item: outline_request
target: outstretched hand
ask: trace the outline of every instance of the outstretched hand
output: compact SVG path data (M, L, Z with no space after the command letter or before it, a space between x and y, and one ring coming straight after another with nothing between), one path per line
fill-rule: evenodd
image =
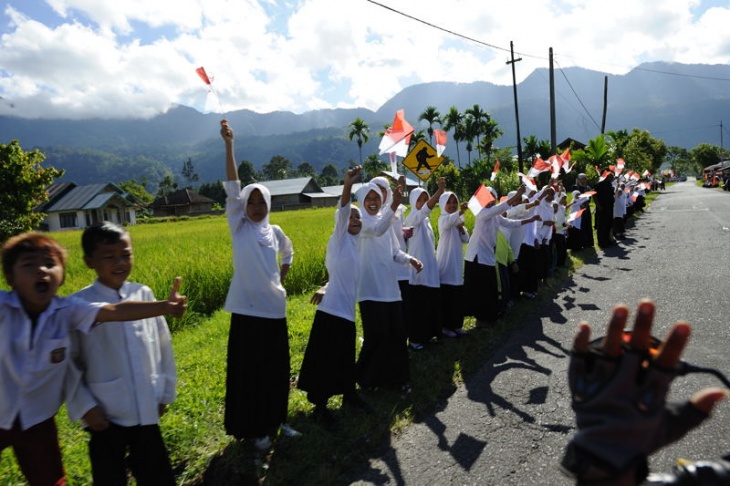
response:
M220 133L222 137L225 141L229 141L232 142L234 138L234 134L233 131L229 125L227 120L224 119L220 121L221 126Z
M186 310L187 304L187 300L186 296L181 295L178 293L181 282L181 277L179 276L175 278L173 283L172 288L167 300L171 307L169 314L175 317L182 317Z

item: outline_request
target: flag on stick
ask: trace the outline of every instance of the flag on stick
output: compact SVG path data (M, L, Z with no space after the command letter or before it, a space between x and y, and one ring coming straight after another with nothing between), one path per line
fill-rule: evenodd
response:
M501 166L501 164L499 160L497 160L491 175L490 180L493 181L496 179L498 173Z
M386 153L395 152L398 156L405 157L407 154L411 135L415 129L404 119L404 110L397 110L392 126L387 129L379 145L380 155Z
M475 216L488 204L495 199L490 190L483 183L473 195L470 199L468 203L468 207Z
M447 141L447 132L443 130L434 130L434 134L436 143L437 158L441 156L445 149Z
M536 157L527 175L529 177L534 177L543 172L549 171L552 167L552 163L549 161L545 161L538 157Z
M582 208L577 211L573 213L569 214L568 219L567 217L566 223L572 223L581 216L581 215L585 210L585 208Z
M537 191L537 187L534 180L531 178L519 172L517 174L521 179L521 181L529 190L533 191Z

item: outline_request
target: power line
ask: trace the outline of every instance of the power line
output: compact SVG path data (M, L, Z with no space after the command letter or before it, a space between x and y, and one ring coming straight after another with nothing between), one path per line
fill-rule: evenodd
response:
M600 125L596 122L575 90L572 85L565 72L561 66L558 67L568 85L576 98L580 104L583 108L587 115L596 127L600 130Z

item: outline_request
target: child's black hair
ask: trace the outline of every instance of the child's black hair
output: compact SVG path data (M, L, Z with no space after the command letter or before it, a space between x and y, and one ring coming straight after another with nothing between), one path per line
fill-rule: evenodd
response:
M67 256L66 251L58 242L45 234L38 232L29 232L11 238L2 246L2 267L4 276L7 282L12 274L12 270L13 266L20 256L25 253L43 252L58 258L65 271L66 260Z
M127 230L123 227L117 224L107 221L103 221L86 228L83 232L82 237L82 246L85 256L90 257L99 244L108 244L117 243L124 235L128 234Z

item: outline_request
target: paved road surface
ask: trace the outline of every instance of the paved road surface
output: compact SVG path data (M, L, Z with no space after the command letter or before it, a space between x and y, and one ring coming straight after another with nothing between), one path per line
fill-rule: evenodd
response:
M372 460L368 469L355 477L354 485L562 485L571 483L555 468L574 425L566 382L567 355L577 323L584 319L598 327L595 335L602 334L612 305L621 301L633 306L640 297L650 297L658 303L656 335L664 336L671 322L682 318L694 324L694 332L685 358L692 363L719 368L730 376L730 318L728 271L730 264L730 193L700 188L691 181L668 187L639 220L618 248L607 249L575 273L552 301L545 299L538 312L510 337L501 351L452 395L441 411L409 427L392 441L392 446L383 457ZM651 465L654 470L668 470L676 458L714 458L730 452L730 401L721 404L710 422L652 458ZM671 394L679 400L704 386L721 385L712 377L695 375L676 379Z

